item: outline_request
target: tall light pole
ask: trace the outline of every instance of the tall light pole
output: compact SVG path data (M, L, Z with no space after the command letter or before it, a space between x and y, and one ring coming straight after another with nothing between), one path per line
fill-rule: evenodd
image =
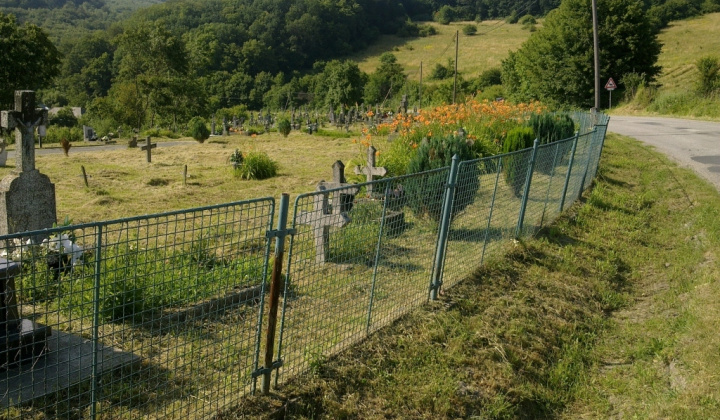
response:
M594 75L595 109L598 110L600 109L600 86L599 63L599 51L598 30L597 7L597 0L592 0L592 9L593 31L594 57Z

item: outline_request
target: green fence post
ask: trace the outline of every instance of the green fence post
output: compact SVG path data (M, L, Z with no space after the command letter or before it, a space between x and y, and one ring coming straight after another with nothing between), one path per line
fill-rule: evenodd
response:
M444 198L441 217L441 221L436 248L435 258L433 268L430 286L430 298L437 301L437 296L442 283L442 276L444 257L448 238L450 221L455 188L455 184L457 180L458 166L458 156L454 154L452 161Z
M282 262L284 251L284 247L285 237L290 233L287 229L287 223L289 203L289 194L283 193L281 197L278 219L277 230L269 232L275 239L275 251L273 268L271 277L270 292L270 300L268 312L267 330L262 385L262 394L268 394L270 389L272 370L280 366L280 362L273 363L275 336L277 321L277 314L281 284Z
M585 183L587 175L589 170L591 158L593 151L593 147L595 142L595 138L597 133L597 126L593 130L591 137L589 148L587 155L584 173L583 174L578 193L577 199L580 199L585 188Z
M368 311L366 325L366 334L368 334L370 328L374 298L374 294L381 250L382 240L386 218L387 205L390 194L390 186L389 183L386 187L380 226L379 231L375 257L374 262L371 287L369 301Z
M97 418L97 406L99 381L98 372L98 368L99 334L100 291L101 287L100 283L101 277L101 269L102 255L101 251L102 241L102 225L98 225L96 234L97 236L96 241L95 260L93 308L93 328L92 351L91 408L91 418L94 420Z
M526 176L525 187L521 204L517 227L515 237L520 238L522 231L525 213L532 179L538 147L538 139L535 139L527 173Z
M564 208L564 205L568 188L576 151L577 144L579 139L579 131L576 131L575 135L575 139L574 139L570 157L564 185L560 204L559 211L562 212Z
M488 241L491 223L494 207L495 200L499 182L499 177L502 170L502 165L503 159L501 156L499 159L497 172L496 175L496 181L494 187L491 204L489 212L488 221L486 226L486 230L481 258L480 264L482 265Z
M267 293L267 276L270 256L271 240L272 239L269 234L266 239L265 250L263 259L262 276L262 280L258 306L257 324L255 336L255 352L253 362L253 371L251 387L251 394L255 396L257 385L257 376L256 372L259 372L260 349L262 338L263 312L265 307L265 297ZM267 226L267 232L272 232L273 219L275 208L275 202L273 199Z

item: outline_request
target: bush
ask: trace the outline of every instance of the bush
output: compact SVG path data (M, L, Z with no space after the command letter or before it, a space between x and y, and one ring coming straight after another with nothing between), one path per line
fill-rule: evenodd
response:
M289 134L291 130L291 122L286 118L282 118L278 121L277 125L278 131L284 136L282 137L287 137Z
M468 24L468 25L463 26L462 30L464 35L471 36L476 34L477 32L477 26L472 24Z
M59 110L56 115L50 116L49 120L50 124L55 126L62 127L73 127L77 125L78 121L73 112L71 107L64 107Z
M706 56L699 59L696 64L699 73L698 88L698 92L702 95L710 95L716 90L720 89L720 59L715 56Z
M251 136L254 135L259 135L264 133L265 132L265 128L261 125L252 125L254 126L249 126L246 131L246 134Z
M435 35L439 32L437 30L434 26L428 25L419 25L419 36L422 37L426 37Z
M454 8L448 5L443 5L434 15L436 21L444 25L449 25L449 23L455 20L456 16L456 12Z
M502 161L505 178L509 186L517 197L521 197L524 184L527 172L527 162L529 161L531 150L524 153L515 153L509 156L504 156ZM503 153L510 153L515 152L532 147L535 137L534 130L530 127L518 127L509 131L503 143Z
M463 138L451 134L445 137L434 137L427 141L422 142L408 164L407 174L412 174L451 166L453 155L458 155L460 161L475 159L471 145ZM435 221L439 221L442 213L442 204L448 176L446 170L429 174L425 177L409 179L405 186L406 195L408 204L418 217L428 217ZM459 172L454 195L451 217L455 216L473 202L479 186L479 175L477 165L467 165Z
M542 114L533 114L527 124L532 128L536 138L538 139L539 144L546 144L572 137L575 132L575 124L568 114L560 114L544 113ZM535 163L537 170L543 173L549 174L552 170L554 161L546 159Z
M201 117L194 117L189 121L188 126L188 134L194 139L200 143L204 143L203 142L210 137L210 131L207 126L205 119Z
M242 159L242 164L235 169L235 176L248 180L252 179L259 180L270 178L277 175L278 167L277 162L271 160L267 154L263 152L250 152Z
M46 136L44 140L45 143L58 143L64 138L71 142L81 141L83 140L82 129L79 127L69 127L49 126L46 132Z

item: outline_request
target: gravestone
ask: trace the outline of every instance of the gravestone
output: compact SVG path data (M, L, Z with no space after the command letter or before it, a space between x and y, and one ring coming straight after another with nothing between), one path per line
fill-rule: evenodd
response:
M329 113L328 116L330 123L335 123L335 114L334 109L332 105L330 105Z
M134 135L130 141L129 139L128 146L130 148L137 148L138 146L138 140L137 135Z
M7 159L8 155L7 144L4 138L0 138L0 167L4 167L6 164Z
M367 182L372 182L374 176L383 176L387 174L387 169L383 167L375 167L376 159L376 150L374 146L369 146L367 154L367 164L365 167L355 166L354 172L358 175L365 174ZM368 196L372 196L373 186L372 184L368 184L366 188Z
M296 219L296 224L308 225L312 226L315 245L316 259L316 263L320 264L324 264L327 260L329 249L329 235L331 227L343 227L350 223L350 218L344 213L334 213L334 210L328 209L328 193L322 193L313 197L313 210L308 212L303 212L298 215ZM328 188L318 184L317 191L324 191Z
M20 319L15 292L14 277L21 272L21 264L0 258L0 366L7 366L25 363L33 361L45 351L47 338L51 335L51 328L37 324L27 319Z
M141 150L146 151L146 161L147 163L151 163L151 151L152 149L157 147L157 143L151 143L151 138L149 135L146 139L146 143L141 148Z
M216 127L215 114L212 115L211 126L211 135L216 135Z
M333 192L332 207L332 212L335 214L350 211L352 207L355 195L356 195L360 189L352 184L347 183L344 173L344 169L345 167L342 161L338 160L332 165L333 173L333 181L331 182L322 181L317 185L323 187L328 190L345 187L347 187Z
M85 142L97 140L97 137L94 131L91 127L83 125L83 139Z
M33 133L35 128L42 124L47 124L47 109L35 109L35 93L31 91L15 91L15 103L14 110L4 111L0 114L0 126L8 131L15 130L16 158L16 163L14 171L0 181L0 235L50 228L57 221L56 210L55 188L48 176L42 174L35 168L34 139ZM43 240L39 236L34 240Z
M227 118L225 117L223 117L222 122L222 135L224 136L228 136L228 125Z

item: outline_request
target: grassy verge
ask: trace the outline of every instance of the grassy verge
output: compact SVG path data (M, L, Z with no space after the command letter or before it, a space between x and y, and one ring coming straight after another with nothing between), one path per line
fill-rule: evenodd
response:
M268 413L282 414L289 418L510 418L565 417L605 418L619 415L646 418L711 418L720 414L719 392L714 385L720 369L716 327L720 306L714 298L719 288L717 255L720 227L718 192L686 170L678 168L663 157L626 138L609 135L597 184L584 202L573 207L551 227L540 232L535 239L510 245L507 256L487 263L464 282L446 292L439 301L407 314L398 322L349 351L328 360L318 360L311 375L296 379L270 398L253 398L222 418L268 417Z

